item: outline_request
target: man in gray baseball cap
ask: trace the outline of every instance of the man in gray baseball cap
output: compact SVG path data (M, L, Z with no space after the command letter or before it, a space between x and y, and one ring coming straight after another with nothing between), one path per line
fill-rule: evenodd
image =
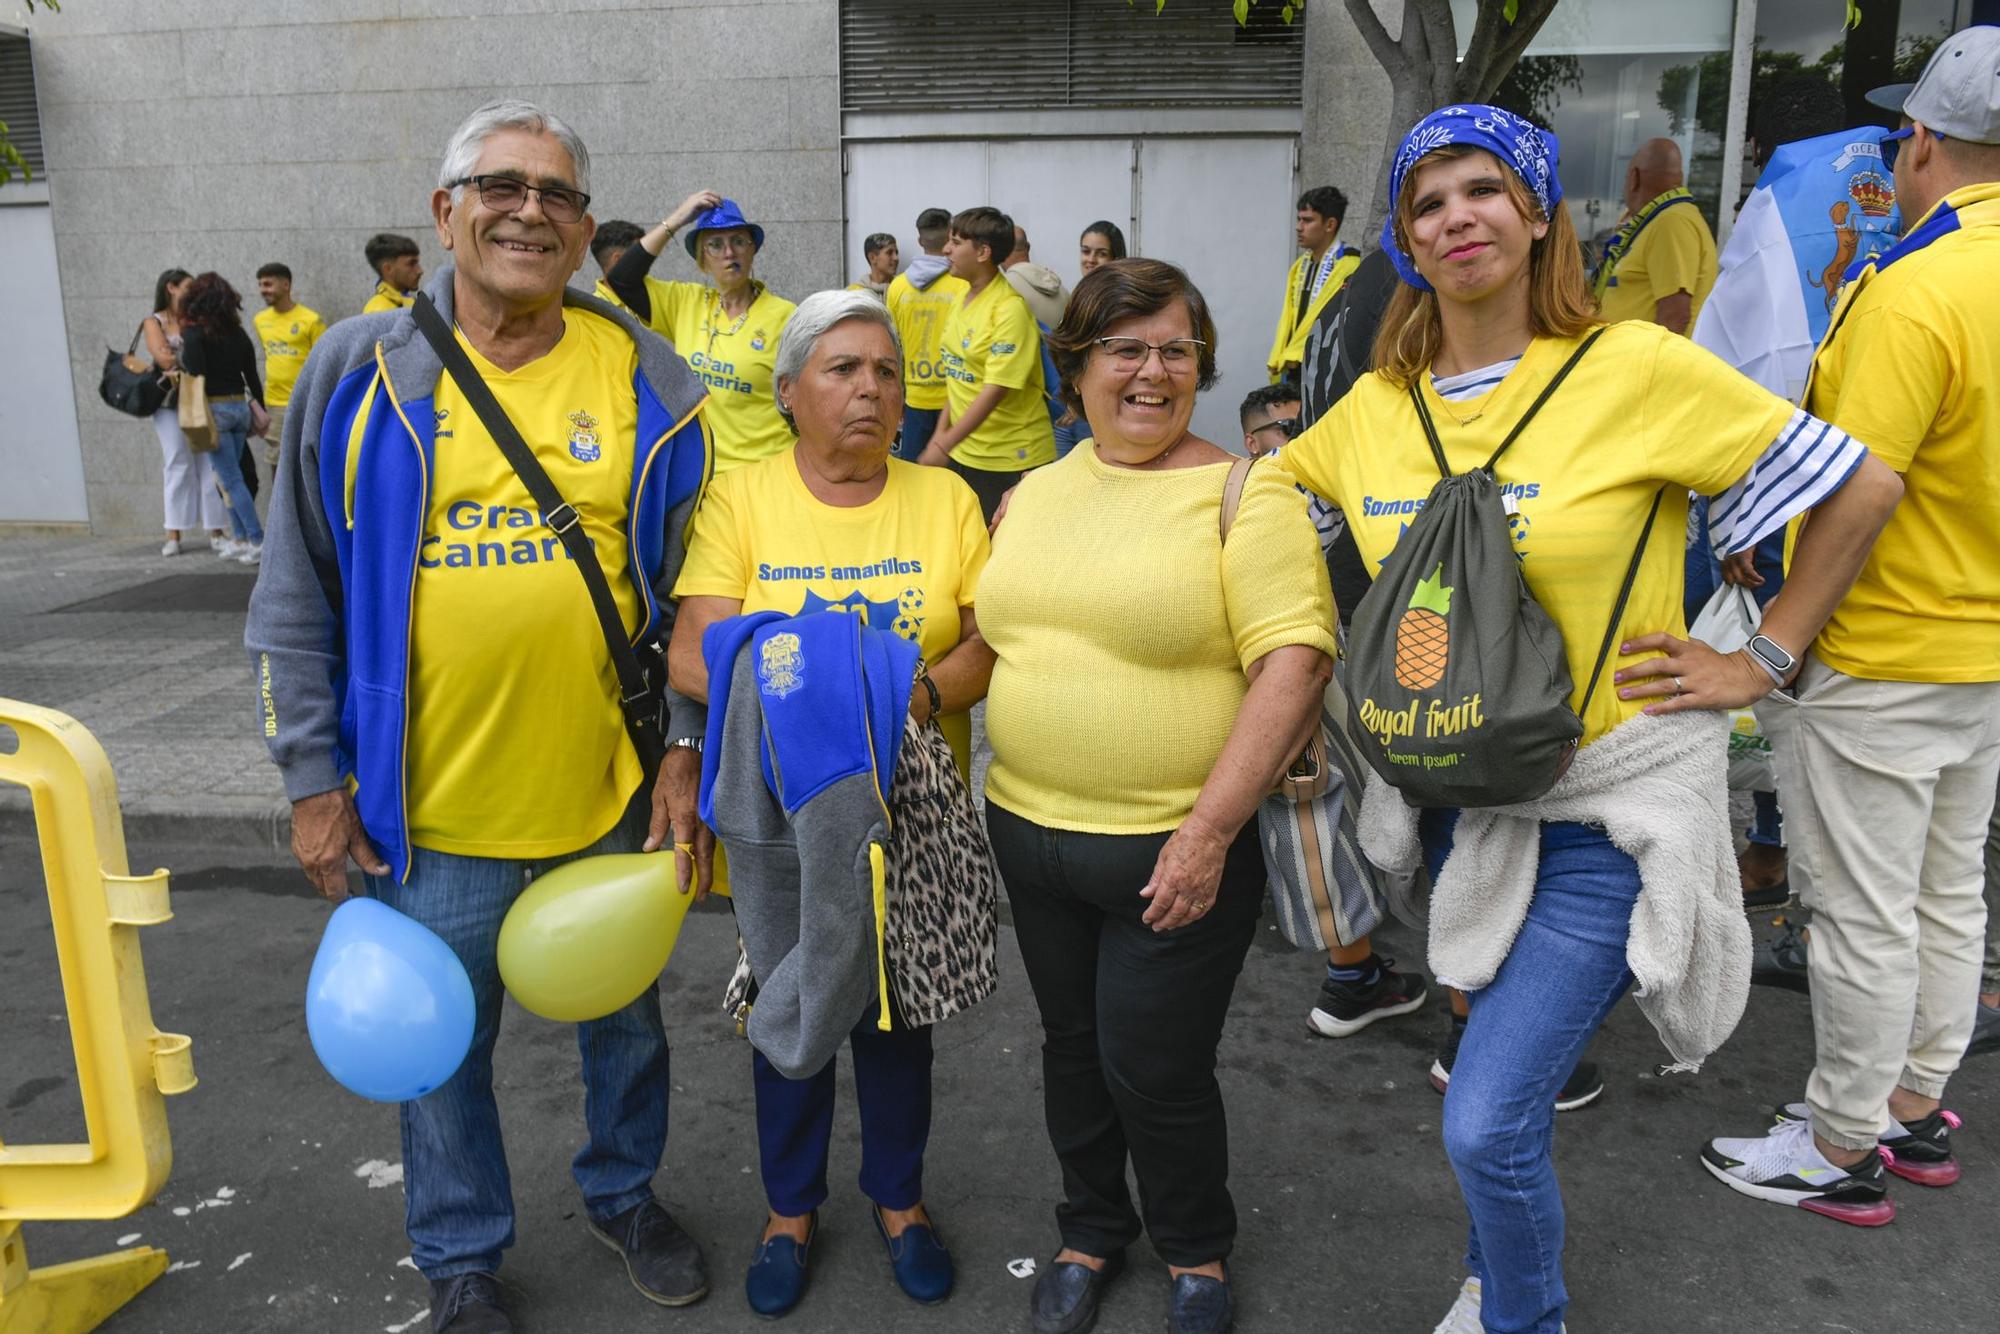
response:
M1880 90L1869 98L1904 120L1881 146L1908 229L1896 247L1851 270L1808 379L1803 408L1855 437L1902 476L1905 495L1816 641L1767 661L1788 680L1792 733L1775 754L1794 866L1812 888L1814 915L1808 955L1817 1057L1802 1100L1784 1104L1778 1126L1762 1137L1712 1140L1701 1155L1709 1170L1738 1191L1867 1227L1895 1217L1887 1173L1927 1187L1949 1187L1960 1175L1950 1141L1958 1119L1939 1102L1973 1035L1987 917L1982 854L2000 776L2000 407L1990 389L2000 352L2000 56L2000 27L1977 26L1945 38L1916 84Z

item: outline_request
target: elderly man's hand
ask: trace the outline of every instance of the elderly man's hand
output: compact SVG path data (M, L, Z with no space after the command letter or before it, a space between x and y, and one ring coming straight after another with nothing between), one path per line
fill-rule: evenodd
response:
M293 803L291 850L311 882L326 899L337 903L349 897L346 872L350 859L369 875L389 875L389 868L376 853L363 828L348 790L340 788L303 798Z
M677 883L682 894L689 891L691 881L697 903L707 898L713 882L714 834L699 820L698 803L701 763L699 755L689 747L674 747L669 750L651 794L652 814L643 851L654 852L671 839L674 845Z

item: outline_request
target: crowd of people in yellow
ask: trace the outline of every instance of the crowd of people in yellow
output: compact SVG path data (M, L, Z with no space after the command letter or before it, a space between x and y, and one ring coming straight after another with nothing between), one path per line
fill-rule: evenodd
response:
M1670 141L1640 146L1616 234L1587 252L1564 205L1556 136L1496 106L1440 108L1402 138L1379 242L1366 255L1338 239L1348 201L1330 187L1305 192L1263 385L1243 404L1243 445L1196 436L1191 415L1216 378L1216 328L1202 293L1172 262L1132 256L1110 222L1083 231L1081 281L1054 295L1010 216L993 207L924 211L907 268L893 235L869 236L867 279L791 302L755 276L768 229L716 190L696 191L648 226L592 218L588 149L560 117L519 100L481 106L447 143L430 209L449 262L425 278L409 238L376 236L366 252L380 285L363 315L325 327L274 263L257 275L276 473L246 637L301 866L329 899L364 890L443 937L465 964L478 1004L472 1051L448 1083L402 1106L408 1232L439 1332L512 1330L496 1277L515 1217L490 1062L503 998L494 944L508 907L543 870L598 852L660 852L687 893L708 894L716 845L704 812L731 736L757 734L781 825L730 887L739 914L785 914L809 953L816 913L875 913L878 936L937 932L926 971L830 1017L852 1050L865 1197L896 1288L925 1305L950 1296L955 1263L925 1190L936 994L967 995L998 902L937 869L967 854L996 867L1043 1027L1042 1096L1061 1188L1029 1315L1042 1334L1089 1329L1141 1235L1164 1263L1168 1328L1220 1332L1234 1321L1229 1140L1215 1057L1236 979L1280 870L1259 828L1316 808L1327 843L1366 850L1365 909L1330 946L1311 1027L1340 1038L1425 1005L1424 979L1376 956L1366 929L1390 907L1427 913L1430 972L1452 983L1450 1028L1430 1072L1470 1222L1463 1279L1438 1331L1561 1331L1567 1302L1553 1118L1603 1091L1586 1047L1629 990L1679 1065L1699 1066L1741 1017L1754 964L1723 768L1727 712L1769 714L1818 1044L1812 1081L1755 1135L1706 1143L1700 1161L1732 1191L1872 1227L1895 1217L1890 1178L1941 1189L1958 1178L1945 1090L2000 982L1980 953L1998 869L1982 862L2000 769L2000 419L1975 368L1993 365L2000 251L2000 29L1949 37L1919 82L1879 94L1901 126L1882 143L1907 224L1901 242L1850 274L1801 402L1762 389L1691 339L1719 257ZM900 898L833 905L799 870L855 820L795 788L816 754L779 735L777 702L834 664L794 657L731 691L728 635L828 610L919 655L892 692L906 751L935 739L967 801L978 704L991 756L976 820L882 783ZM671 1084L657 989L579 1030L589 1135L573 1166L589 1224L651 1302L687 1306L710 1291L703 1249L655 1198ZM1516 635L1556 647L1541 668L1573 748L1546 782L1476 802L1435 802L1376 752L1320 807L1274 795L1367 680L1466 734L1462 763L1505 770L1478 733L1530 705L1491 665ZM794 1078L754 1045L751 1066L766 1218L742 1291L758 1315L786 1316L806 1298L827 1213L834 1065ZM1702 515L1718 558L1783 536L1786 576L1745 646L1726 653L1688 635L1682 534ZM638 744L613 659L630 645L651 656L662 759ZM556 534L581 523L616 610L601 616ZM499 413L565 502L547 510L497 443ZM1406 570L1457 496L1479 523ZM419 327L434 312L470 365L455 370ZM677 236L701 282L651 273ZM761 982L746 953L730 1001L754 1009ZM1363 366L1334 375L1342 338L1361 340ZM571 285L593 254L603 280Z

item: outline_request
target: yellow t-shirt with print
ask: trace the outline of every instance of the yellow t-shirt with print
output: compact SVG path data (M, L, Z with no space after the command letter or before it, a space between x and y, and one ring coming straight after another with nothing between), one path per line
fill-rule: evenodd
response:
M381 281L362 309L362 313L373 313L403 308L412 304L415 294L406 294L386 281Z
M265 355L264 385L266 406L274 409L286 406L312 346L325 331L324 321L316 311L297 303L282 314L268 306L254 314L253 322Z
M977 498L961 479L948 471L890 459L883 493L865 505L845 509L814 499L800 475L794 451L787 450L715 479L703 500L674 596L712 596L742 600L744 614L770 610L793 614L828 608L867 616L869 624L917 642L925 663L936 664L960 642L960 609L972 606L990 545ZM969 774L970 715L961 711L938 718L964 774Z
M667 338L710 390L704 413L712 433L715 475L788 449L796 438L776 411L773 377L778 340L797 307L758 284L752 304L739 320L724 316L718 294L706 284L649 279L650 326Z
M1631 320L1654 321L1657 301L1684 291L1692 296L1687 332L1692 333L1695 319L1718 278L1718 255L1714 239L1697 205L1681 202L1664 208L1643 228L1616 267L1612 284L1607 288L1601 302L1601 317L1608 322Z
M919 289L904 272L891 281L885 297L903 349L905 406L922 411L935 411L946 406L948 381L940 355L945 324L969 288L965 281L945 272L928 286Z
M954 421L967 411L980 391L991 384L1011 390L971 435L950 452L953 460L966 467L991 472L1019 471L1050 463L1055 457L1052 424L1046 404L1039 329L1025 302L1004 279L997 277L977 295L952 307L941 336L941 361L948 380L947 401Z
M615 673L583 580L514 472L448 375L438 382L433 475L418 555L411 629L408 774L411 841L417 846L468 856L531 858L563 854L588 845L613 828L643 777L619 708ZM629 577L626 533L637 415L634 381L638 351L627 333L602 317L569 308L562 338L549 354L512 372L500 371L459 338L482 377L565 499L579 511L628 631L640 625L641 600Z
M1960 211L1961 227L1854 284L1816 358L1807 391L1806 409L1846 431L1904 478L1904 496L1815 645L1817 655L1836 671L1866 679L1943 683L2000 681L2000 405L1992 385L2000 352L2000 183L1954 191L1942 204Z
M1176 828L1186 819L1233 729L1248 689L1246 668L1278 647L1300 645L1335 654L1330 583L1303 495L1268 462L1251 468L1226 544L1218 526L1228 462L1155 472L1119 469L1102 462L1091 448L1077 448L1049 467L1030 474L1015 491L980 589L980 631L997 655L984 720L994 757L985 782L988 799L1010 812L1048 827L1103 834L1153 833Z
M1493 470L1516 509L1509 526L1526 582L1563 635L1576 708L1582 701L1623 578L1656 493L1666 488L1615 642L1652 632L1684 633L1683 590L1688 490L1711 496L1742 480L1789 420L1793 406L1734 371L1714 355L1656 324L1629 321L1608 328ZM1281 450L1277 461L1307 487L1344 511L1370 574L1377 572L1440 478L1407 393L1379 374L1368 374L1304 435ZM1504 380L1481 396L1445 403L1422 375L1421 388L1454 474L1483 465L1582 339L1536 338ZM1586 742L1640 713L1647 700L1620 701L1610 675L1630 661L1614 646L1584 718Z

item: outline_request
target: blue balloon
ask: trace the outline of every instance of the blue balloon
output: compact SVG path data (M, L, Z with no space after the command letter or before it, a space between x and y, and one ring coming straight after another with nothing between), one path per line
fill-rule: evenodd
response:
M344 902L331 914L310 972L306 1001L307 1028L314 1051L330 1075L351 1092L376 1101L399 1102L422 1097L453 1076L471 1047L475 1014L474 994L465 967L448 944L432 931L377 900L357 897Z

